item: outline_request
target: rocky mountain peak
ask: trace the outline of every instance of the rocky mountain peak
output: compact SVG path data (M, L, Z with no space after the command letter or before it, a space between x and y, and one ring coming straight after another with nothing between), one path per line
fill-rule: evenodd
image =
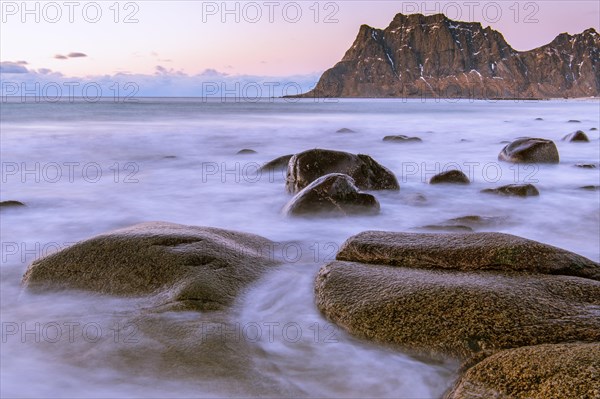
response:
M478 22L453 21L441 13L427 16L420 14L397 14L386 29L378 29L363 24L353 44L339 63L324 73L315 89L304 96L345 97L467 97L482 98L545 97L577 97L598 95L600 90L599 59L600 37L592 27L577 35L560 34L549 44L530 51L518 52L508 44L501 33Z

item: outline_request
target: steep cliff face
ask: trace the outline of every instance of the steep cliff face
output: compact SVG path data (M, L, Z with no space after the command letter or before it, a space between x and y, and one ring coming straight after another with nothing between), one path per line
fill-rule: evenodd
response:
M518 52L511 47L500 33L480 24L454 21L441 14L426 16L419 14L404 15L399 13L385 30L370 27L366 25L361 26L356 40L340 62L324 73L314 90L302 96L307 97L406 97L517 98L572 97L596 96L600 94L600 36L593 28L576 35L561 34L549 44L527 52Z

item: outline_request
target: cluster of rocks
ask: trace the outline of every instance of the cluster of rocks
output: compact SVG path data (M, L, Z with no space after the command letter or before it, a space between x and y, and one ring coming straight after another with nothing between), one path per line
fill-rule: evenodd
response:
M596 397L598 393L598 365L600 361L600 264L562 249L512 235L495 233L432 234L367 231L349 238L340 249L334 261L323 266L314 280L316 305L325 316L355 336L387 344L395 344L409 351L434 356L450 356L464 360L461 375L447 394L448 398L499 397L565 397L575 392L577 397ZM111 295L144 298L151 319L174 310L198 310L203 320L211 314L223 315L253 282L279 265L279 261L263 251L273 243L256 235L220 229L154 222L141 224L97 236L33 262L23 276L23 286L29 291L37 292L73 289ZM210 354L213 344L202 341L195 344L200 352ZM490 223L482 218L466 217L456 223ZM140 321L141 325L154 334L160 334Z
M286 191L294 196L284 208L284 213L288 215L305 216L312 214L335 216L344 216L354 214L378 214L380 207L379 203L373 195L361 192L360 190L399 190L399 183L392 172L367 155L320 149L313 149L291 156L288 161L286 179ZM278 160L274 160L266 165L272 164Z
M472 232L506 223L506 217L467 216L451 219L439 225L423 226L427 230L445 230L445 234L365 231L345 241L334 261L323 266L315 279L316 306L328 318L355 336L401 347L412 352L434 356L452 356L464 361L460 377L446 395L449 399L491 397L600 397L600 338L600 265L582 256L554 247L509 234ZM233 303L257 280L282 263L268 249L275 243L256 235L208 227L187 226L152 221L96 236L33 262L24 274L22 286L30 292L81 290L108 295L141 298L154 315L187 309L228 321ZM283 213L296 216L319 215L341 216L378 214L381 206L375 196L363 191L400 190L395 174L367 155L320 149L282 156L264 165L263 170L286 170L285 189L292 196ZM553 141L539 138L521 138L505 146L497 157L503 161L519 163L559 163L559 154ZM481 191L485 193L526 197L539 195L537 188L529 184L514 184ZM434 176L429 184L471 184L466 174L453 169ZM212 346L187 340L180 344L214 357ZM585 142L589 138L579 130L563 138L568 142ZM228 373L230 363L225 356L222 364L214 366L218 373ZM407 136L388 136L388 142L419 141ZM168 332L154 333L159 341L172 340ZM427 199L421 194L413 195L412 202L423 203ZM3 201L1 207L25 205L17 201ZM244 149L239 155L256 153ZM179 356L179 346L172 351Z
M294 196L284 208L284 213L288 215L305 216L316 214L334 216L341 216L363 214L377 214L381 206L374 196L360 191L391 190L399 190L399 184L393 173L368 155L321 149L313 149L296 154L290 154L279 157L265 164L261 170L286 170L286 191ZM523 137L512 142L508 142L498 155L498 160L514 163L536 163L557 164L560 159L556 144L550 139ZM540 196L539 190L533 184L511 184L482 190L482 193L506 196L525 197ZM448 170L433 176L428 183L433 185L444 184L469 185L471 180L460 170ZM401 135L383 137L383 141L398 142L420 142L420 138ZM564 140L571 142L584 142L589 140L581 130L565 136ZM582 168L596 168L591 164L576 165ZM350 129L344 128L337 131L342 133L355 132ZM414 201L421 205L427 200L423 197ZM457 230L461 227L451 226L447 230ZM586 186L587 190L594 189Z
M448 398L517 397L537 398L568 397L573 393L578 397L597 397L599 393L600 337L600 320L597 309L600 305L600 265L586 258L564 250L512 235L496 233L426 234L369 231L352 237L345 242L334 261L322 267L315 280L316 304L325 316L354 335L386 344L395 344L410 351L435 356L449 355L463 359L462 375L448 394Z

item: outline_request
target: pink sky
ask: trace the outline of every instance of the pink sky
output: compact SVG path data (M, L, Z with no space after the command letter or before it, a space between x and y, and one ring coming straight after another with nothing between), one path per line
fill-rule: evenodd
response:
M222 1L121 1L114 6L115 2L77 2L71 9L62 2L29 2L24 10L22 1L3 1L2 6L2 20L0 35L0 60L12 62L23 61L29 70L49 69L70 76L112 75L116 73L155 74L158 66L161 73L197 74L209 68L229 74L246 74L278 76L319 73L335 64L352 43L362 23L384 29L397 12L446 13L449 17L489 25L503 33L509 43L518 50L526 50L548 43L560 32L578 33L590 27L600 30L600 7L598 1L482 1L335 1L281 1L229 2L223 7ZM68 57L72 53L82 53L87 56Z

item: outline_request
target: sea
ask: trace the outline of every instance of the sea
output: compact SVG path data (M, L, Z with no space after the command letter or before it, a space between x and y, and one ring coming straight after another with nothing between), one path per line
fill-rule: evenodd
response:
M39 102L2 101L0 114L2 179L0 199L22 201L26 207L3 207L0 211L1 269L1 320L2 324L0 396L70 398L250 397L254 396L439 398L454 383L460 364L458 360L414 354L403 348L366 341L329 322L316 308L313 289L315 275L349 237L365 230L428 232L456 217L478 216L490 219L475 230L509 233L569 250L598 262L600 258L600 191L581 187L600 185L600 104L599 99L531 101L518 100L370 99L244 99L140 98L128 103L114 100ZM192 312L143 313L144 298L113 298L86 292L29 293L21 289L22 276L32 261L96 235L149 220L214 227L259 234L275 242L274 250L284 262L242 293L228 314ZM368 154L395 174L401 190L373 192L382 207L378 216L291 218L281 212L292 196L285 191L285 171L260 171L260 166L276 157L318 148ZM512 164L498 161L498 155L506 143L520 137L543 137L556 142L561 163L553 165ZM515 183L531 183L539 189L539 197L517 198L482 194L480 190ZM433 174L458 168L470 177L470 186L428 185ZM589 144L561 141L564 136L580 129L590 138ZM383 142L387 135L405 135L422 139L417 143ZM203 333L223 334L221 344L203 348ZM205 320L216 326L223 319L222 330L202 331ZM237 154L242 149L252 149L255 153ZM353 132L338 133L344 127Z

